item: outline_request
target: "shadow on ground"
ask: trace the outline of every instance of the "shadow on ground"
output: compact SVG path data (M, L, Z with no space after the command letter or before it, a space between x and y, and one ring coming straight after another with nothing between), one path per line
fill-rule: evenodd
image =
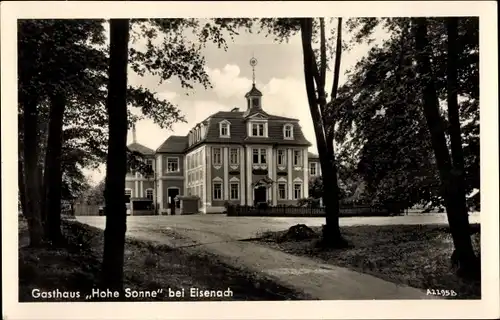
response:
M285 230L277 232L264 232L255 239L251 240L278 250L295 255L308 257L326 263L373 275L377 277L394 283L407 285L415 288L437 290L454 290L458 295L452 298L465 299L481 299L481 282L476 280L469 280L458 277L450 262L450 258L453 250L453 245L448 225L404 225L374 226L362 225L341 228L342 233L352 246L345 249L322 249L317 246L321 227L312 227L303 238L292 236ZM480 256L480 224L471 224L472 240L476 253Z
M215 257L208 254L194 255L163 245L131 239L127 239L125 254L125 286L134 290L156 290L161 288L165 294L168 288L176 290L185 288L186 296L182 298L170 298L166 295L161 295L155 300L164 301L206 301L237 300L241 301L252 300L296 300L309 298L299 293L276 284L268 279L248 271L231 267L222 263ZM103 231L74 221L63 221L63 232L69 242L65 248L32 248L25 246L19 247L19 302L48 301L44 299L37 299L32 296L32 289L39 289L45 291L81 291L81 297L98 285L100 274L103 244ZM203 298L189 297L189 288L197 288L201 290L232 290L234 296L223 298ZM26 223L20 220L20 243L26 244ZM81 301L81 299L52 299L49 301ZM152 300L136 298L128 301Z

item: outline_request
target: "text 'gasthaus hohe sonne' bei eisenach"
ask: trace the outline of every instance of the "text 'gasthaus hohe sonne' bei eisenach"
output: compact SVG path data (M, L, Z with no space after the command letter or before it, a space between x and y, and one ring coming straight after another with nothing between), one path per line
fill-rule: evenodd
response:
M103 299L117 299L122 297L126 299L140 299L149 298L153 299L162 298L174 300L180 300L184 298L196 299L200 300L207 299L221 298L221 299L233 297L233 292L230 288L224 289L212 290L195 287L191 287L187 288L175 289L171 288L150 290L136 290L129 288L125 288L123 293L121 296L119 291L109 290L110 289L104 290L96 288L87 293L82 293L78 291L62 291L57 289L55 290L47 291L39 289L32 289L32 297L37 300L66 299L82 299L86 300Z

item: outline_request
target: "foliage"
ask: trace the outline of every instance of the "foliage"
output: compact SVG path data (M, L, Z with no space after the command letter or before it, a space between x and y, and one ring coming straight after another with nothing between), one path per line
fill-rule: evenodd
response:
M64 133L63 152L77 153L79 157L68 154L67 159L78 160L71 169L72 174L64 172L67 178L74 177L78 167L94 168L104 161L107 150L107 125L108 119L105 106L109 51L105 44L105 20L89 19L85 20L74 19L70 20L20 20L19 25L19 57L21 66L35 76L31 77L29 84L22 81L20 88L20 93L26 92L28 88L37 92L40 100L38 108L40 124L48 122L47 96L59 88L63 88L68 95L68 102L64 116ZM158 75L163 82L177 76L183 87L193 88L193 81L209 87L209 80L204 68L204 59L199 50L208 41L214 41L220 46L226 48L225 34L236 35L239 27L247 25L249 21L245 19L210 19L204 24L198 19L143 19L134 21L135 41L146 40L145 50L130 49L130 65L136 73L143 76L147 74ZM163 128L170 128L176 122L185 120L177 106L145 88L129 86L127 94L130 125L144 117L149 117ZM183 33L188 27L197 32L199 38L189 41ZM41 141L40 162L43 163L46 130L41 130L40 135ZM134 108L141 110L141 115L131 112ZM137 156L129 152L129 157L137 160ZM21 117L24 109L20 104L19 113ZM67 163L62 167L69 168Z
M313 178L309 183L309 196L315 199L321 198L323 194L323 180L321 176L320 176Z
M79 199L80 202L87 204L95 205L98 204L104 204L104 197L105 181L103 180L96 185L90 188L83 194L81 196Z
M302 198L298 200L296 206L299 207L320 208L320 198L315 198L311 197L309 198Z
M409 19L360 19L347 23L352 30L357 30L353 37L358 41L366 40L376 26L380 24L391 32L390 38L380 46L374 47L365 58L358 62L350 74L347 83L340 89L338 102L332 111L337 122L336 141L345 146L347 150L359 149L355 171L360 174L367 185L367 196L372 199L373 203L397 205L404 208L420 203L438 205L442 202L439 192L439 180L426 123L421 108L421 92L416 87L415 51L412 38L408 37L410 25ZM478 70L478 49L477 18L460 18L459 41L461 49L459 56L459 93L461 97L460 112L466 162L467 192L479 187L479 157ZM446 98L446 46L445 27L442 19L429 19L431 41L434 53L433 63L438 92L442 101Z

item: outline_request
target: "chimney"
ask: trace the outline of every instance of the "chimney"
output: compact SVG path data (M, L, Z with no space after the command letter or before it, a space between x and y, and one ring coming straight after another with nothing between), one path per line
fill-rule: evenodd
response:
M239 112L239 108L238 107L234 107L231 111L232 112Z
M132 129L132 143L136 143L136 129L135 124L133 124Z

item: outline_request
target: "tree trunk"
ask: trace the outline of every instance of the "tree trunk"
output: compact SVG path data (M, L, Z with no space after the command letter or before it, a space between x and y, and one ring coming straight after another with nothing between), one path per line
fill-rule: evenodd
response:
M460 274L468 276L477 276L479 270L479 260L475 255L472 244L470 234L470 227L468 219L468 213L465 201L465 191L459 177L454 170L446 142L445 132L439 109L439 103L431 68L429 49L429 43L427 37L427 23L426 18L416 18L415 38L415 42L417 53L417 66L423 86L423 106L424 112L431 136L431 141L435 156L440 176L442 193L444 200L451 233L455 249L452 261L455 256L458 263Z
M18 160L18 180L19 196L19 200L21 204L21 208L23 216L26 218L29 216L27 208L26 199L26 189L24 173L23 168L23 162L22 160Z
M24 121L23 125L24 129L23 142L24 152L23 156L24 160L25 189L26 195L27 219L30 237L30 246L37 247L42 245L43 241L43 229L40 204L41 197L40 192L40 186L38 160L38 141L37 124L38 120L37 109L37 103L35 98L31 96L27 97L21 94L20 101L24 109L24 113L23 117Z
M301 24L301 31L303 52L304 74L309 106L313 121L323 178L323 200L325 208L326 223L323 229L323 245L330 247L343 247L347 244L341 235L339 224L339 216L338 189L336 171L334 165L333 142L327 141L327 133L323 117L321 113L325 106L326 102L324 91L321 85L325 81L320 79L311 44L312 34L312 19L304 18ZM315 77L317 80L319 97L317 97L314 82Z
M61 197L62 175L61 163L62 147L62 140L63 118L66 98L63 92L57 92L50 98L51 104L49 119L49 129L47 146L46 151L44 175L44 190L46 198L44 202L44 215L46 219L45 228L46 238L56 245L60 243L62 239L61 226Z
M111 290L123 291L123 272L126 225L125 194L125 179L127 168L127 154L126 142L128 126L127 119L127 104L126 100L127 78L128 45L129 37L129 21L125 19L110 19L110 60L107 107L109 118L109 137L105 186L105 200L106 228L104 234L103 279L104 287Z
M461 127L459 115L458 96L458 80L457 53L459 50L457 41L458 35L458 17L451 17L446 19L447 35L448 39L447 70L447 97L449 128L452 162L451 181L453 194L451 198L456 212L456 224L462 228L464 233L470 234L469 228L467 200L466 198L464 156L462 146ZM456 249L454 253L458 259L461 267L465 273L474 274L479 274L479 259L475 256L469 236L467 241L463 244L465 251Z
M446 19L448 38L448 54L447 59L448 63L447 68L447 94L448 114L450 126L450 132L451 150L453 162L453 166L457 171L457 175L462 176L463 180L464 170L464 158L462 146L461 128L459 116L458 99L458 93L457 84L458 80L457 67L457 53L459 49L457 41L458 33L458 18L454 17L451 17Z
M334 134L335 124L330 120L325 119L324 122L326 134L326 144L328 152L328 159L332 162L326 164L332 169L329 173L330 179L325 179L328 180L324 184L324 191L326 195L326 202L330 201L333 203L330 205L332 212L328 215L331 217L330 228L327 223L324 237L327 236L329 242L339 242L341 247L346 246L346 242L341 235L339 223L340 214L339 195L339 189L337 173L335 150L333 142L334 142ZM333 103L337 97L338 86L339 82L342 47L342 18L338 18L337 36L335 58L333 80L330 105L333 105ZM322 107L326 115L325 110L327 106ZM326 83L325 78L322 83Z

